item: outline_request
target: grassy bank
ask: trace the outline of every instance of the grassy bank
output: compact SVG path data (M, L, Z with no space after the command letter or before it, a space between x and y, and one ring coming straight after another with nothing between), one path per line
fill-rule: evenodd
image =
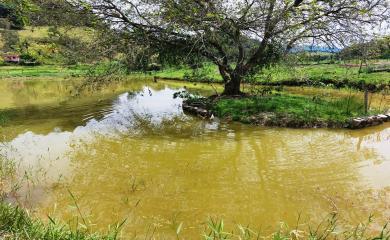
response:
M309 97L297 95L276 93L263 96L259 95L239 98L218 98L212 101L208 99L191 99L187 101L191 105L197 105L207 109L220 118L229 120L268 126L293 127L299 128L312 127L331 127L340 128L345 126L352 118L375 114L379 113L374 109L365 114L363 102L353 97L349 97L331 100L319 97Z

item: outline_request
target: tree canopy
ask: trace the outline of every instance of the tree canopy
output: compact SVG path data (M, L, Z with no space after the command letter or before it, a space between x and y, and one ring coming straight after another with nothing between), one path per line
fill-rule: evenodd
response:
M269 64L276 58L296 45L305 41L313 41L335 46L346 45L355 39L364 37L370 33L369 28L377 27L377 24L389 20L389 8L387 0L367 0L361 1L349 0L211 0L66 0L71 4L81 9L88 10L110 25L114 29L128 33L135 39L156 47L167 46L184 49L187 54L195 53L204 56L218 66L219 71L224 80L225 86L224 94L231 95L240 94L240 84L243 78ZM255 44L251 44L249 48L244 46L248 39L254 40Z

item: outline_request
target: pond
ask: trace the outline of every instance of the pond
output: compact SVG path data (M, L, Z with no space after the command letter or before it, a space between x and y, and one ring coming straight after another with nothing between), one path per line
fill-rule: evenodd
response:
M155 236L166 237L175 236L176 227L182 222L183 229L181 234L187 239L199 239L208 218L224 219L228 229L239 223L269 233L276 229L282 221L292 226L296 225L298 217L301 223L312 222L318 223L333 211L339 212L341 221L346 225L352 225L365 220L373 213L379 223L378 228L390 218L390 124L358 130L298 129L267 128L207 119L200 119L185 115L181 108L182 99L173 99L174 92L184 89L184 83L166 82L155 83L146 79L134 80L119 85L110 87L101 92L71 98L72 81L13 81L1 80L0 85L0 107L13 113L11 121L1 128L2 143L0 153L16 161L20 175L26 180L16 195L11 196L8 200L28 207L37 216L47 220L47 215L73 225L80 223L87 225L89 229L103 231L110 225L126 220L122 234L126 236L144 236L154 231ZM213 88L199 84L185 87L205 95L213 93Z

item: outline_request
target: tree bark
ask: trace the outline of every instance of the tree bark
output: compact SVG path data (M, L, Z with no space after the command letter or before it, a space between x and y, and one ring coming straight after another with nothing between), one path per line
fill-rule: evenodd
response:
M241 83L241 79L243 79L239 76L231 76L229 81L225 81L224 88L224 92L221 94L224 95L230 96L235 95L242 95L242 93L240 89Z

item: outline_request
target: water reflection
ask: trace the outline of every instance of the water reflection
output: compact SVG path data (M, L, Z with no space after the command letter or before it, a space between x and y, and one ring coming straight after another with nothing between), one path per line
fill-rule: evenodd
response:
M184 115L181 106L182 99L173 99L173 94L176 90L167 88L157 91L145 86L142 90L136 93L126 93L122 94L113 103L110 109L106 109L103 119L89 119L85 126L76 127L72 132L66 131L62 132L58 127L52 132L46 135L36 134L30 131L19 135L10 142L5 144L0 150L0 154L14 160L20 164L22 174L26 171L35 172L46 172L45 176L52 178L54 176L58 175L59 170L63 171L62 175L67 172L68 160L67 154L78 144L82 142L85 143L93 141L97 135L113 138L117 138L124 134L131 135L135 135L145 131L141 129L147 125L151 128L158 126L165 122L169 123L172 119L185 121L189 118Z
M211 215L226 218L228 224L233 222L249 224L253 226L267 226L282 220L295 224L298 213L316 219L337 208L344 213L344 218L350 222L364 220L376 208L381 209L387 198L374 198L370 192L376 189L381 191L390 185L390 180L387 173L390 169L390 131L389 124L357 131L339 130L261 128L240 124L196 119L183 114L180 99L173 99L173 94L180 88L169 88L165 84L151 87L136 87L133 92L126 92L113 99L104 99L97 109L92 103L78 104L68 104L60 118L76 112L86 121L84 125L67 130L57 129L46 134L28 131L7 142L7 147L1 149L2 153L20 161L21 169L42 170L47 177L29 201L41 216L51 215L65 220L75 218L79 213L68 207L72 202L68 190L78 197L78 203L86 217L96 224L97 229L105 228L109 224L127 218L126 232L141 231L150 224L169 234L173 218L184 223L184 233L188 236L198 236L201 224ZM383 219L390 216L389 212L383 211L378 214ZM58 182L60 176L63 180Z

